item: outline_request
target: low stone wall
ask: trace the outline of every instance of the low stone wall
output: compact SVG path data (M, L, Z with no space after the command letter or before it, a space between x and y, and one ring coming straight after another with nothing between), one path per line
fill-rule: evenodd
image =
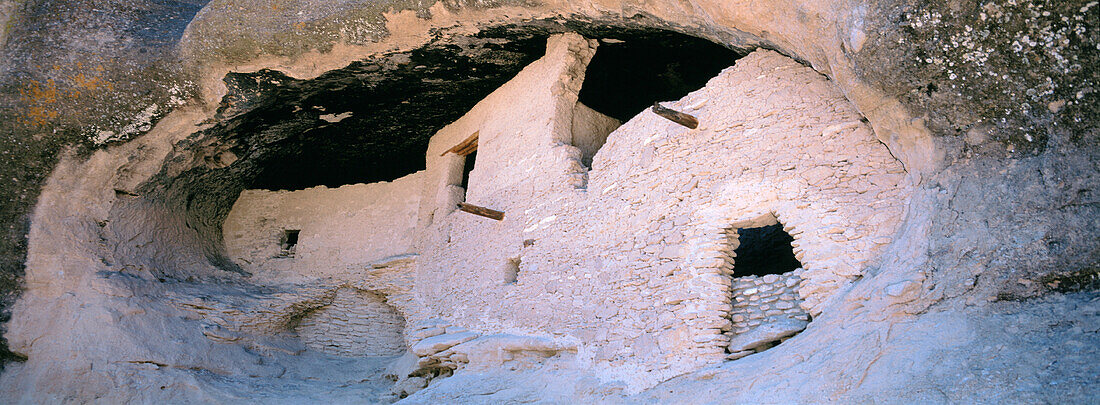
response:
M731 312L732 330L728 332L730 339L729 350L731 354L727 358L732 360L765 350L803 330L810 320L810 315L801 307L802 301L798 289L802 281L800 276L804 270L800 268L780 275L749 276L734 278L732 288L732 297L733 307Z
M331 304L317 310L303 319L297 328L297 332L307 347L322 352L335 355L357 357L384 356L394 356L402 354L406 348L403 333L405 326L405 319L378 294L353 288L341 288L336 294Z

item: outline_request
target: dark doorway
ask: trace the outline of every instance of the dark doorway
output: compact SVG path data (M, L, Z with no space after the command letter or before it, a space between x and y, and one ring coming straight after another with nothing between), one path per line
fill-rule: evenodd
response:
M783 225L778 223L773 225L753 228L741 228L737 229L739 245L735 251L734 266L734 277L739 277L751 275L760 276L771 274L782 274L799 268L803 266L795 256L792 245L793 237L783 230Z
M462 177L461 187L466 190L468 190L469 184L469 180L470 174L474 168L476 159L477 152L476 150L464 156L463 174Z
M579 101L591 108L604 114L625 122L657 102L677 100L700 88L724 69L735 64L736 60L744 55L707 40L668 31L651 31L621 30L604 33L594 38L600 38L600 44L586 71L584 84L579 94ZM591 37L596 33L585 33Z
M288 257L292 257L296 249L299 240L300 230L285 230L281 240L281 256Z

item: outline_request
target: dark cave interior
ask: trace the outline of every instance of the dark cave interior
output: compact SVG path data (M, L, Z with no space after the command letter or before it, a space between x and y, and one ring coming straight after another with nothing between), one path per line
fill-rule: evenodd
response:
M735 252L734 277L741 277L750 275L759 276L771 274L783 274L803 266L795 256L792 245L793 237L783 230L783 225L778 223L772 225L753 228L743 228L737 229L739 245Z

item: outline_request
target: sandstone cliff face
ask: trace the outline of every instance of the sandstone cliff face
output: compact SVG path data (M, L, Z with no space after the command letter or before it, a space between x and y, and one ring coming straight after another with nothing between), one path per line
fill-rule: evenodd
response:
M3 122L4 223L10 229L3 245L6 335L12 350L0 384L7 397L30 402L107 398L120 401L313 399L443 401L597 400L636 402L709 401L1027 401L1094 398L1098 248L1096 85L1096 2L818 2L638 1L319 4L273 0L264 2L175 3L164 7L120 2L4 2ZM222 228L241 191L288 172L270 169L362 117L321 109L323 94L353 86L377 90L379 130L356 141L380 160L428 145L416 212L414 254L366 258L318 277L267 278L240 258ZM667 105L701 117L702 127L689 131L645 112L619 126L577 101L585 67L601 38L654 28L672 29L745 51L761 46L780 52L753 52L694 93ZM806 268L797 294L813 320L800 334L760 353L726 361L737 320L721 315L742 290L728 275L728 229L776 220L789 227ZM336 356L371 345L332 338L329 327L355 317L399 328L415 358L353 359ZM459 188L462 162L439 154L479 130L479 158L466 189ZM504 222L487 225L450 208L459 199L507 211ZM477 103L546 51L524 79ZM546 36L577 31L590 40L567 35L543 49ZM430 96L403 100L402 86ZM358 306L379 308L360 318Z

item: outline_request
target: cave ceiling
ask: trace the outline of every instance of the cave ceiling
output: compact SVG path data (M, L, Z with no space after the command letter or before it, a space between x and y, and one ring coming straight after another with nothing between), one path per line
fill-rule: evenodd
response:
M222 101L212 127L197 135L228 145L239 160L228 168L243 188L298 189L321 185L330 186L392 180L424 168L424 154L430 136L471 109L474 105L544 53L546 37L556 32L575 31L602 41L579 98L590 107L624 121L646 108L651 102L676 99L701 86L723 68L731 66L740 54L708 41L663 30L618 28L609 26L536 22L487 28L474 35L441 38L413 51L377 55L310 79L298 79L267 69L249 73L230 73L224 78L228 91Z

